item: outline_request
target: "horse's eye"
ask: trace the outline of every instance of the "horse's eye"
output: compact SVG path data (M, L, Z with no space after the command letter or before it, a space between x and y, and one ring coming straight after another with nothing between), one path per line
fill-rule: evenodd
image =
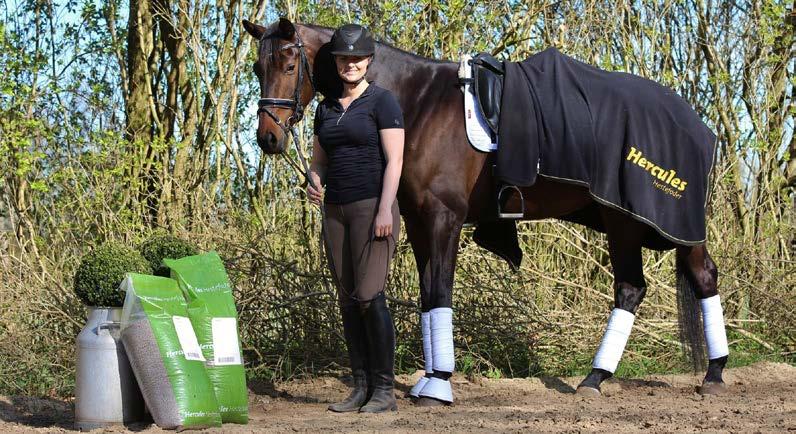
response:
M287 70L287 72L293 72L295 68L295 64L290 64L292 65L288 65Z

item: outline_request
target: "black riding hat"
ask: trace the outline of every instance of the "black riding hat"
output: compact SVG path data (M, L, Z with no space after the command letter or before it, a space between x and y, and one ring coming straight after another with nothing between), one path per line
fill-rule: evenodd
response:
M373 55L375 51L375 42L370 32L363 26L356 24L346 24L337 29L334 34L332 40L331 55L338 55L365 56Z

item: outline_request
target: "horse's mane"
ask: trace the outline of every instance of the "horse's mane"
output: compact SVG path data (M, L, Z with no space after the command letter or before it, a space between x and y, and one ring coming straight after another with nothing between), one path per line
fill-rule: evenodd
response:
M438 64L450 63L453 61L429 58L401 49L381 39L377 39L377 43L388 50L388 51L396 53L398 55L411 58L413 62L420 62ZM297 24L317 31L332 33L336 30L329 27L311 24Z
M343 85L335 70L333 58L331 54L331 44L327 42L319 47L315 57L312 73L316 90L326 97L338 97L342 92ZM376 45L381 52L378 57L417 66L432 65L436 66L453 63L450 61L427 58L399 48L380 39ZM290 35L282 33L290 31L280 27L284 22L277 21L266 26L259 42L269 39L277 38L288 39ZM329 27L311 24L293 23L293 27L296 31L301 27L331 37L335 30ZM260 50L264 50L265 44L260 44Z
M389 51L402 56L411 58L415 62L419 62L437 64L451 63L451 60L443 60L425 57L397 47L390 43L380 39L375 42ZM330 35L334 33L335 29L330 27L312 24L300 23L294 23L294 26L300 26L314 30L322 33L326 33ZM280 36L279 22L277 21L267 26L262 38L263 39Z

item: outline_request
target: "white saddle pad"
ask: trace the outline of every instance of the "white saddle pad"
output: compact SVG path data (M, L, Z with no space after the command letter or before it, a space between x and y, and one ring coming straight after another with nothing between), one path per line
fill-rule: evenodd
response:
M490 130L480 111L477 106L478 103L474 95L470 90L471 83L468 82L463 85L462 89L464 96L465 126L468 140L473 147L482 152L489 152L496 151L498 146L496 137L494 144L492 141ZM460 78L472 78L472 69L469 63L473 56L464 54L461 58L458 74Z

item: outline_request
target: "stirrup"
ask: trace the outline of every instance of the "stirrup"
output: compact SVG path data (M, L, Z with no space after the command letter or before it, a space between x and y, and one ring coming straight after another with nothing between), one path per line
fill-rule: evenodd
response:
M524 216L524 198L520 189L516 185L506 185L502 186L499 191L497 197L498 217L502 219L522 219ZM516 191L520 198L521 204L520 212L518 213L503 212L501 205L501 201L503 194L506 189L512 189Z

